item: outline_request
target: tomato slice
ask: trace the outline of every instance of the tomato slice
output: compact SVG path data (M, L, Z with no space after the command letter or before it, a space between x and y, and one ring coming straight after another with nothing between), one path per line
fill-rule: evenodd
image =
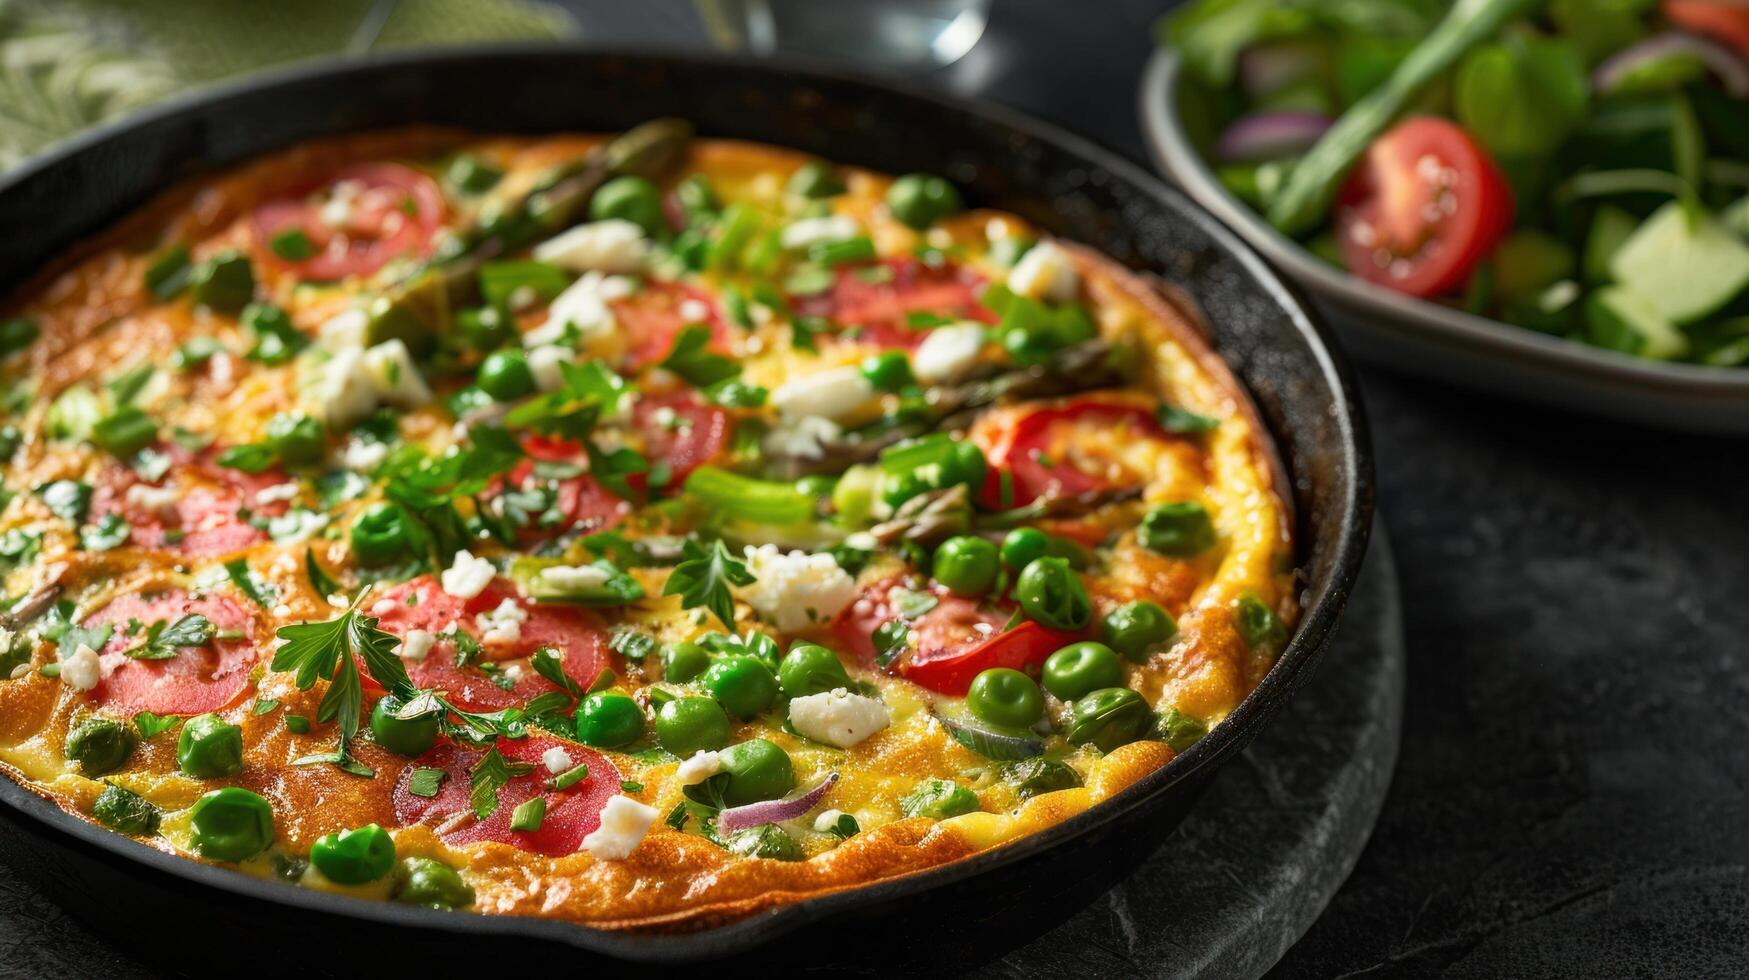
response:
M1663 15L1675 25L1694 32L1712 37L1730 46L1745 58L1749 58L1749 5L1737 0L1665 0L1662 6Z
M485 750L444 742L434 747L404 769L393 791L393 805L403 826L421 824L432 828L447 845L486 842L505 843L533 853L554 856L575 852L587 836L599 827L601 810L620 790L621 773L608 758L587 748L537 732L524 739L499 738L495 746L506 760L534 765L532 772L510 778L498 792L499 806L487 820L478 820L471 804L470 775ZM545 790L544 783L552 776L540 757L551 748L561 748L574 764L587 764L588 776L564 790ZM546 812L538 831L511 831L510 817L517 806L538 796L545 798ZM419 768L436 768L446 773L436 796L427 798L411 793L412 774Z
M629 342L626 358L627 369L633 371L661 362L671 351L684 326L695 324L707 325L712 335L710 350L732 357L734 336L710 294L683 284L650 280L635 293L610 303L616 320Z
M107 707L128 714L144 710L162 714L190 715L218 710L234 702L249 685L249 675L260 654L252 635L253 620L248 608L218 593L195 597L177 589L151 596L131 595L119 597L85 619L85 627L112 626L115 632L100 653L103 675L92 696ZM143 629L160 620L170 624L191 613L205 616L219 632L241 631L242 638L217 639L205 647L182 647L174 657L161 660L141 660L128 657L122 652L144 638ZM123 635L131 623L137 623L135 636Z
M520 528L519 537L526 543L552 538L566 532L594 533L616 527L630 509L627 503L604 488L586 472L553 481L555 497L551 508L560 516L556 522L545 526L533 524ZM580 444L555 437L537 434L524 438L523 445L530 458L510 470L497 492L501 494L510 488L527 490L532 487L536 461L586 465L587 457Z
M906 315L917 312L994 324L997 315L978 301L985 281L979 274L949 261L933 266L913 258L896 258L868 265L838 267L832 287L816 295L792 297L791 306L800 315L825 317L847 327L861 328L856 340L890 348L915 349L927 335L930 329L909 326Z
M984 505L994 510L1023 506L1040 497L1068 496L1140 482L1139 475L1126 480L1125 463L1116 454L1135 439L1156 439L1168 436L1150 411L1135 405L1084 399L1064 406L1041 408L1015 417L1008 426L975 428L973 434L991 465L982 495ZM1003 475L1007 475L1011 492L1004 494Z
M326 181L260 206L254 213L254 232L261 253L271 262L309 280L338 280L353 276L370 276L392 259L403 257L421 258L429 254L435 232L442 226L446 208L438 183L417 170L395 163L369 163L342 168ZM276 236L292 231L302 231L314 249L306 259L288 259L269 248Z
M648 395L639 399L632 408L632 425L643 435L645 456L653 463L667 462L671 475L667 485L675 486L696 468L710 461L722 451L730 433L731 421L727 412L690 392L676 392L663 395Z
M999 667L1035 671L1053 652L1084 637L1083 633L1049 629L1029 620L1004 631L1016 610L1012 602L982 603L937 589L933 593L938 603L911 622L916 646L885 668L928 689L953 696L964 696L974 678L984 670ZM895 593L909 591L901 579L878 583L842 613L833 628L845 647L868 663L874 663L877 653L872 638L876 629L900 617Z
M289 479L278 468L254 474L216 465L217 449L194 454L173 447L158 447L173 459L170 479L156 489L178 491L178 497L167 508L147 507L127 494L132 486L146 484L130 469L118 466L104 473L93 493L92 514L99 517L114 513L126 519L132 528L129 543L137 547L172 551L191 557L210 557L233 553L268 539L268 535L244 516L273 517L284 514L289 506L284 500L258 501L259 492Z
M1511 190L1498 166L1464 129L1446 119L1415 117L1403 121L1374 142L1339 194L1335 214L1337 242L1347 269L1360 278L1423 299L1445 294L1462 286L1510 228L1515 211Z
M378 618L381 628L403 639L413 629L442 634L455 624L477 639L484 633L475 617L492 612L508 599L522 609L528 618L520 624L520 637L514 642L485 645L480 659L503 668L491 674L474 666L457 666L457 646L451 639L434 642L422 660L405 662L409 677L416 686L444 691L456 706L471 711L489 712L522 704L538 695L558 688L530 668L525 660L543 646L559 650L567 674L585 687L593 683L608 661L605 632L592 614L574 607L533 603L520 597L509 581L496 580L475 598L463 600L444 592L434 576L421 576L385 592L369 604L369 614ZM497 682L508 677L508 689Z

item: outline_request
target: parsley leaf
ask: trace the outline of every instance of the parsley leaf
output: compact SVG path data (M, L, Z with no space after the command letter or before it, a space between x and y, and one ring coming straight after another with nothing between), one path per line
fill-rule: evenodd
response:
M683 560L674 568L665 585L663 595L681 595L684 608L706 608L731 630L734 623L734 608L731 586L745 586L757 580L743 562L733 557L721 541L716 541L708 550L696 541L688 539L683 548Z
M176 728L184 719L175 715L158 715L148 711L139 711L133 717L133 721L142 738L149 739Z
M565 671L562 658L554 648L542 647L534 653L530 660L531 664L539 675L563 690L573 698L580 700L585 695L581 685Z
M648 472L649 464L646 458L631 448L621 448L605 453L590 442L586 442L585 446L590 463L590 473L598 484L623 499L634 500L639 494L630 484L628 478L635 474Z
M703 388L733 378L742 372L736 361L707 349L711 338L711 330L700 326L687 326L680 331L670 351L659 365L682 378L695 388Z
M1219 427L1220 419L1197 414L1177 406L1161 405L1157 410L1157 418L1161 426L1168 432L1176 434L1188 434L1209 432Z
M470 775L470 803L478 819L487 820L499 807L498 792L510 779L533 771L532 764L507 761L494 746L476 763Z
M413 795L425 798L432 798L438 795L441 786L447 777L447 773L440 769L425 767L416 767L413 772L408 784L408 791Z
M317 722L338 721L339 737L335 752L294 759L294 765L328 762L350 773L369 777L375 773L350 756L350 745L357 733L363 706L362 687L355 656L364 660L374 679L398 697L410 698L416 693L401 664L392 651L397 641L394 636L378 628L376 619L358 614L358 605L371 591L365 588L342 615L328 622L292 624L282 627L275 633L283 642L271 661L271 670L293 672L298 690L309 690L319 678L330 682L316 713Z
M91 486L77 481L61 479L36 487L36 493L52 513L71 524L76 525L83 523L90 506L93 491Z
M512 429L531 429L576 440L584 438L602 416L617 414L630 389L622 378L597 360L582 364L560 363L563 384L558 390L536 397L512 409L504 418L505 425Z
M313 589L324 598L344 592L343 587L322 569L315 557L312 548L307 548L305 566L306 574Z
M111 513L105 515L94 525L85 527L80 533L80 548L89 551L106 551L117 547L126 542L131 534L132 528L128 521L119 514Z
M144 660L161 660L175 658L183 648L206 646L212 642L217 632L213 623L203 615L191 612L168 624L163 620L155 621L147 630L142 640L122 651L127 657Z
M232 583L250 599L263 608L271 608L277 601L277 591L264 579L252 571L244 559L239 558L226 563L224 567Z

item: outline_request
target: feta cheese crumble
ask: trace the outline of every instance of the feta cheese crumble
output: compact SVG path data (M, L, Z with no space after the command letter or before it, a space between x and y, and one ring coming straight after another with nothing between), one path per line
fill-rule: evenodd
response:
M1008 275L1007 285L1015 293L1035 300L1056 303L1072 302L1076 297L1080 287L1080 278L1068 253L1052 242L1044 241L1033 246L1015 265Z
M476 626L482 631L481 642L486 645L509 645L521 641L521 624L528 620L528 611L513 599L507 597L492 611L476 615Z
M763 446L767 453L779 456L789 456L805 459L820 459L825 457L825 445L839 439L843 433L842 427L828 419L817 416L803 416L771 428L763 439Z
M785 419L817 416L840 422L864 409L878 395L872 384L857 367L847 366L823 371L790 380L771 393L770 402Z
M530 350L527 355L527 362L538 389L543 392L555 391L563 386L564 380L561 365L569 361L575 356L571 349L557 345L543 345Z
M400 643L393 650L399 658L412 662L421 662L426 658L436 638L432 632L420 629L413 629L408 631Z
M846 215L830 215L820 217L806 218L791 222L781 231L780 242L785 249L802 250L818 244L826 244L854 238L862 233L861 227L855 219Z
M913 358L913 371L920 382L931 384L954 380L975 364L986 340L986 330L982 325L966 323L942 326L930 332L919 346Z
M682 786L690 786L700 783L721 771L720 756L718 752L709 750L699 750L691 757L680 763L676 770L675 776Z
M577 226L535 246L532 253L534 260L551 263L575 272L595 271L621 273L637 272L643 268L649 254L649 244L640 225L624 219L610 219Z
M496 578L496 569L489 560L477 557L464 548L457 553L450 568L443 571L440 577L440 585L446 593L457 598L470 599L477 597Z
M101 665L97 652L88 645L81 642L71 655L60 657L60 680L69 687L78 691L90 691L100 682L102 675Z
M603 569L592 566L567 566L560 565L546 567L540 571L537 577L542 587L562 593L580 592L605 585L611 579L611 573Z
M747 548L745 552L749 571L756 577L756 581L740 589L741 597L755 608L765 621L783 631L799 630L832 618L856 598L855 579L840 568L830 553L810 554L798 550L784 554L773 544Z
M635 282L623 276L607 276L597 271L586 273L557 296L550 306L547 320L523 336L524 347L535 347L563 342L572 329L583 340L588 341L612 334L618 325L608 303L630 294Z
M368 348L363 353L362 366L372 383L377 402L404 408L416 408L431 402L433 395L419 371L405 342L399 339L393 339Z
M374 440L354 437L345 446L340 457L340 462L345 468L357 471L369 472L379 467L389 454L389 447L385 443Z
M182 494L177 489L168 487L158 487L142 483L130 485L124 497L128 504L151 512L166 520L175 520L178 515L177 504Z
M288 481L264 488L256 493L255 500L256 504L261 505L292 500L299 496L300 486L296 481Z
M569 754L561 746L555 746L544 751L541 757L542 763L550 774L559 775L571 769L574 764Z
M609 800L601 813L599 827L583 839L581 846L599 860L622 860L631 854L660 814L656 809L623 795L616 795Z
M792 699L789 708L789 720L796 731L811 740L841 748L851 747L889 726L891 722L890 714L885 704L878 700L849 692L842 687L831 691Z

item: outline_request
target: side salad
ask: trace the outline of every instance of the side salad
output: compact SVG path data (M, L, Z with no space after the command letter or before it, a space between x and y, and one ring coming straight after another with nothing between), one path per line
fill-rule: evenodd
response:
M1197 0L1161 22L1161 39L1179 53L1188 73L1179 107L1184 125L1228 190L1320 257L1382 287L1629 355L1726 367L1749 365L1749 0Z

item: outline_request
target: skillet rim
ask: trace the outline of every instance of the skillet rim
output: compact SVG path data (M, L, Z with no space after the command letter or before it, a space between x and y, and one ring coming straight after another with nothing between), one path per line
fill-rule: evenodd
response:
M1107 173L1174 217L1193 222L1216 249L1235 261L1307 344L1319 380L1332 397L1340 439L1338 473L1345 476L1329 574L1274 666L1233 712L1196 745L1119 793L1049 828L947 864L791 902L720 925L689 932L627 932L566 921L507 915L459 914L297 888L164 852L71 815L9 777L0 780L0 802L85 846L187 883L259 902L393 926L499 938L532 938L627 961L670 965L744 952L815 920L958 883L1072 842L1135 809L1165 798L1171 789L1214 770L1243 748L1322 657L1358 575L1372 524L1375 486L1368 425L1357 385L1332 331L1309 314L1309 305L1249 245L1188 196L1122 155L1049 122L983 98L942 93L910 80L881 78L798 57L744 58L709 51L556 41L459 45L375 55L316 59L193 90L61 142L0 180L0 209L14 191L132 132L225 109L229 102L322 79L378 75L413 66L427 68L448 63L507 62L554 55L684 65L699 70L739 71L826 81L874 89L990 122L1066 152ZM328 135L371 129L342 124L329 127ZM1286 442L1271 428L1276 450L1286 456ZM0 287L9 293L29 278L23 278ZM1319 583L1308 581L1302 592L1314 594ZM264 146L244 156L271 152Z

